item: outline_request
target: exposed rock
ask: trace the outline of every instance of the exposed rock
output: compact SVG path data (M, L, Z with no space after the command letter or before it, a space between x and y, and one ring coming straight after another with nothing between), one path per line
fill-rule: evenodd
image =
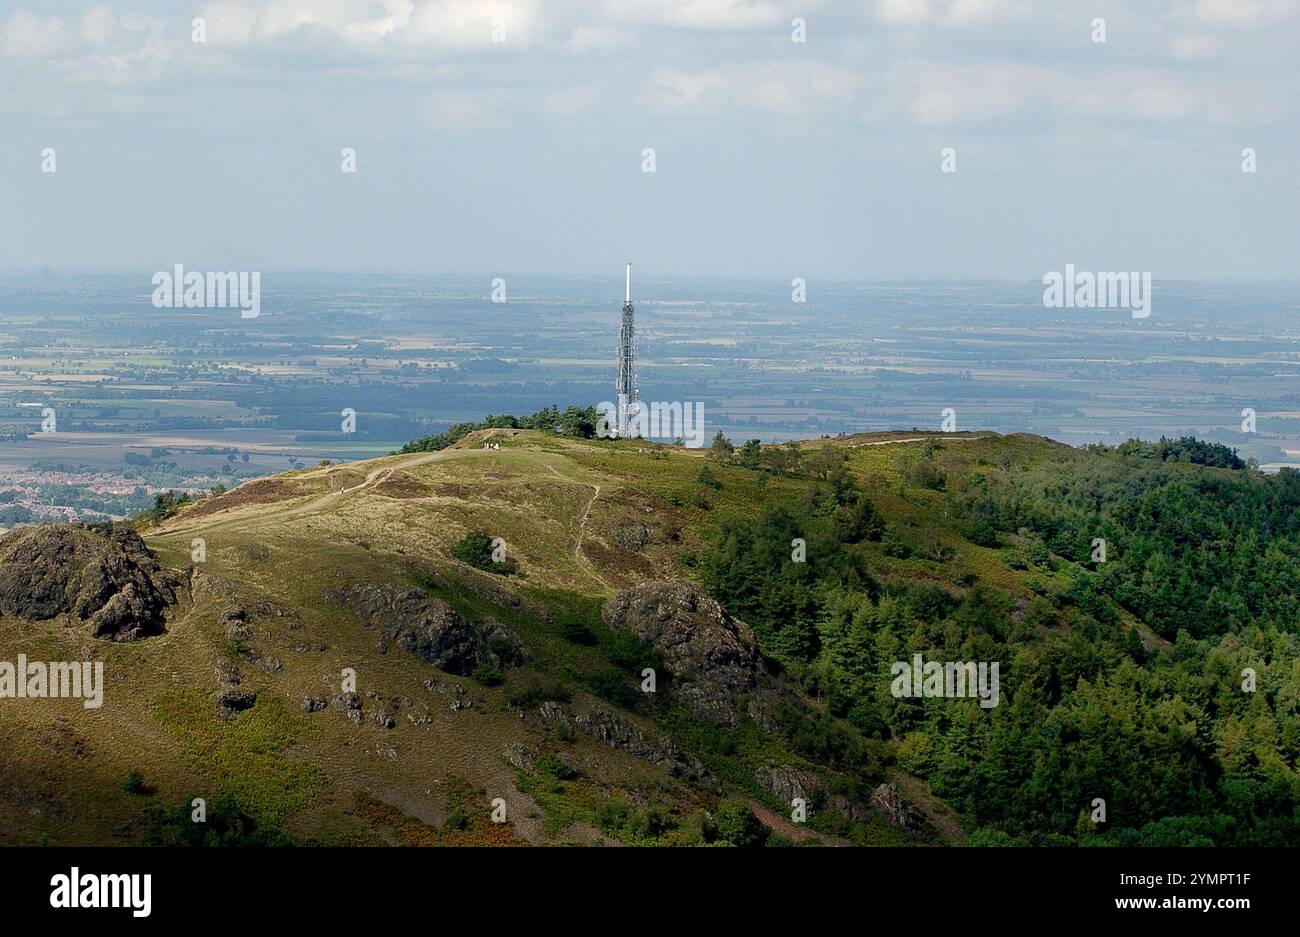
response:
M404 590L397 586L364 584L345 591L340 595L341 600L355 611L367 625L380 629L386 638L405 650L433 664L440 669L458 675L469 675L479 664L490 663L499 667L512 666L526 659L527 651L522 642L503 625L490 620L482 627L470 622L444 602L416 589Z
M871 807L899 830L914 838L920 835L922 825L919 812L902 798L894 784L886 782L881 784L872 792Z
M449 708L454 712L464 710L474 710L476 702L482 702L470 697L464 688L459 685L452 687L452 701Z
M617 594L607 602L602 612L605 623L615 630L628 630L659 651L672 678L662 687L668 695L683 702L694 715L715 724L735 727L742 711L739 696L771 683L764 669L755 638L747 625L731 616L696 584L678 580L645 583Z
M820 783L815 774L786 765L763 766L755 771L755 777L761 786L784 804L789 804L797 798L811 804L813 793Z
M311 713L323 711L328 707L328 702L324 697L305 697L302 708L304 712Z
M515 768L528 771L532 770L539 752L536 748L531 748L519 742L512 742L507 748L503 758Z
M220 681L229 685L234 686L239 685L242 679L242 673L239 665L227 658L220 658L215 667L215 671L217 676Z
M73 522L20 528L0 539L0 614L35 620L49 620L67 612L90 624L92 636L118 641L136 640L162 631L165 610L177 602L178 576L162 568L136 531L126 524Z
M578 728L595 738L627 753L662 767L672 776L696 782L712 782L711 776L700 761L668 740L648 736L627 719L607 709L598 708L576 717L575 722Z
M571 738L575 729L574 724L567 707L559 702L549 700L540 704L533 712L536 718L562 738ZM522 709L520 713L521 719L529 719L529 714Z
M521 666L531 660L531 653L519 638L509 629L493 618L485 618L480 626L489 653L496 661L499 666Z
M363 718L363 713L361 699L355 692L341 693L331 698L331 703L335 709L347 715L355 724L360 725Z
M650 542L649 530L645 525L636 523L621 525L615 528L613 538L616 544L622 548L637 551L643 550Z
M257 695L255 691L251 691L236 689L230 689L225 691L220 695L218 703L221 714L228 719L232 718L239 713L252 708L256 704Z

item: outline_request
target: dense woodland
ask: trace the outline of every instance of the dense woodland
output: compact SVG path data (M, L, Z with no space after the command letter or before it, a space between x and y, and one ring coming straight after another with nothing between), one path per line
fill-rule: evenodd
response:
M940 512L964 541L998 551L1024 589L991 582L955 561L944 538L883 523L867 492L830 449L776 463L748 459L719 436L712 452L717 460L806 479L803 500L771 499L760 517L717 517L706 549L690 559L710 592L754 628L762 646L802 687L867 738L895 739L898 765L924 779L966 818L973 843L1204 845L1256 845L1300 842L1300 637L1296 636L1300 595L1300 475L1288 469L1269 477L1249 468L1226 447L1185 439L1066 451L1059 459L1020 464L970 464L927 445L919 459L901 462L897 495L934 492ZM1001 661L1001 704L992 710L948 699L895 699L890 692L890 665L920 651L927 659ZM807 540L807 563L790 562L792 537ZM1095 797L1106 802L1106 823L1091 821ZM1106 540L1106 562L1092 562L1096 538ZM1254 692L1243 689L1247 667L1258 675Z

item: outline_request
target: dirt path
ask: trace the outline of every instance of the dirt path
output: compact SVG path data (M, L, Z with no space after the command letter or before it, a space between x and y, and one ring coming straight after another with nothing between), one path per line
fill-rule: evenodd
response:
M362 483L353 487L327 491L304 502L296 503L298 499L290 499L284 502L259 504L256 519L260 523L272 518L287 518L311 512L324 506L329 502L341 496L374 487L384 482L396 471L444 458L443 454L450 450L441 450L437 452L414 455L397 464L382 466L369 472ZM235 526L248 519L238 507L233 515L222 516L218 513L209 523L195 524L193 519L180 514L174 521L157 528L156 534L165 536L183 529L189 532L209 532ZM301 479L318 478L329 474L336 467L315 469L297 477ZM251 479L246 485L259 479Z
M851 846L849 841L835 835L817 832L801 824L796 824L786 816L778 814L756 801L748 801L756 817L768 828L779 834L797 842L815 839L828 846Z
M614 588L600 573L595 566L582 552L582 545L585 538L587 521L591 510L601 493L601 485L594 483L589 484L594 490L591 497L578 520L578 528L573 553L574 559L586 569L593 578L608 588ZM563 475L552 466L548 464L545 468L562 481L577 485L584 485L588 483L578 482Z
M856 448L872 446L880 446L930 440L946 442L970 441L987 438L987 436L927 436L856 443L845 446L844 448Z

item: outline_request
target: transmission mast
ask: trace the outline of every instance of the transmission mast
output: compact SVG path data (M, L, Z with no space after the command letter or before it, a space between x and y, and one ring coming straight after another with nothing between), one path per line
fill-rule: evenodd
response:
M618 436L631 436L638 407L634 365L634 309L631 297L631 264L628 260L626 267L625 301L622 308L621 324L618 357L617 403L619 424Z

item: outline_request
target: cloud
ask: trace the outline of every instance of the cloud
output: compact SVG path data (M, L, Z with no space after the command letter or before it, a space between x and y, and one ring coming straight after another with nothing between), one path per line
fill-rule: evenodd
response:
M1197 35L1174 36L1168 43L1170 58L1181 61L1207 60L1219 57L1222 53L1222 44L1218 37L1210 35Z
M743 31L788 25L791 6L763 0L660 0L654 3L635 4L620 0L613 0L603 7L609 17L649 25L715 31Z
M0 27L0 52L8 57L38 59L53 57L70 53L76 48L76 38L60 17L41 17L26 10L16 10Z
M878 21L890 28L917 28L931 24L944 27L963 28L995 23L1008 19L1026 16L1033 11L1031 0L875 0L875 11Z
M610 55L636 43L636 32L626 28L597 24L585 25L576 26L564 44L564 52L576 56L599 55Z
M1295 0L1196 0L1193 10L1196 18L1204 22L1222 26L1245 27L1257 27L1296 16L1300 4Z
M851 69L825 63L784 60L737 64L699 70L664 68L654 69L649 76L649 87L641 96L640 101L660 114L705 113L731 108L761 113L797 117L849 105L861 80Z
M116 18L111 9L103 4L92 8L83 15L79 29L79 34L82 40L93 46L106 46L112 38L114 25Z
M478 50L499 46L525 48L533 42L541 17L537 0L420 0L271 0L259 6L219 3L205 7L201 15L208 20L210 41L224 44L275 43L301 31L319 30L351 45L365 46L389 43L397 47Z
M912 122L922 126L942 126L963 123L976 123L1002 120L1017 114L1042 99L1045 89L1052 81L1051 73L1042 67L1009 63L956 65L927 61L913 61L889 67L876 94L873 110L876 116L890 116L899 112Z

